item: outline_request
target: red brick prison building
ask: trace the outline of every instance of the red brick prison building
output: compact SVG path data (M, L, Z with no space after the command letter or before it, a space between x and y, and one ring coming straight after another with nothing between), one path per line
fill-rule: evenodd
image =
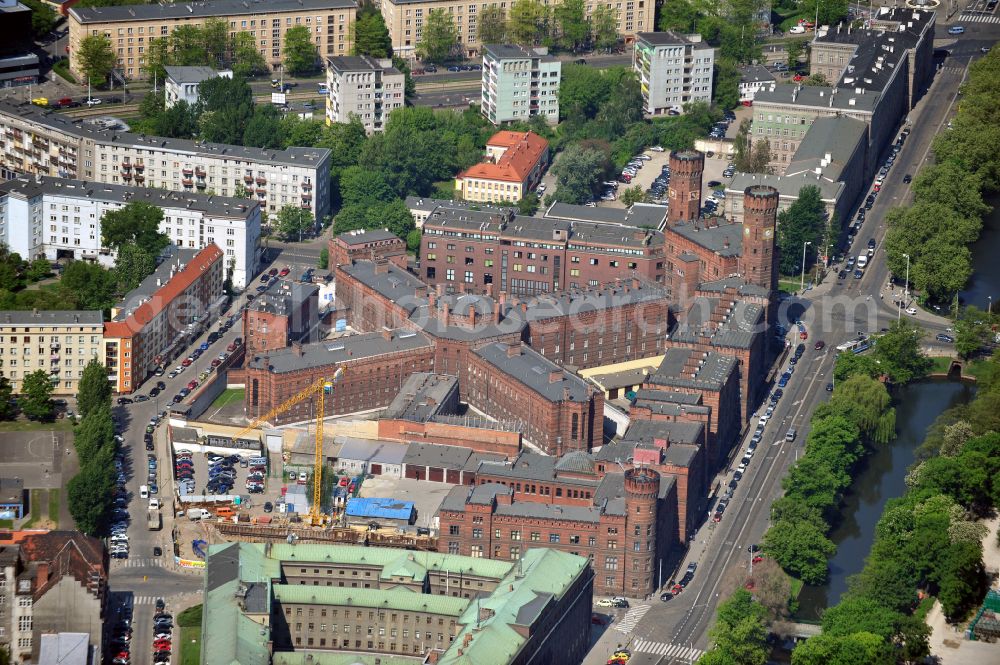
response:
M507 459L506 455L473 451L466 446L456 446L426 443L411 441L408 445L403 461L403 469L404 477L417 480L467 485L475 484L477 471L481 462L486 461L502 462Z
M359 229L342 233L328 241L328 265L331 270L338 265L347 264L356 259L368 259L385 258L404 270L407 266L406 242L386 229L373 229L367 230Z
M282 280L278 281L248 305L243 317L243 335L245 347L248 354L261 353L285 348L293 342L308 342L319 337L318 298L319 289L317 285Z
M434 346L432 341L418 332L398 329L343 337L334 340L307 344L294 344L287 348L247 357L245 413L248 418L257 418L322 378L331 378L338 367L344 367L344 373L324 401L324 416L332 416L384 408L394 399L409 376L415 372L433 371ZM270 420L274 425L305 421L314 417L313 400L307 399Z
M605 284L621 279L636 277L652 282L662 282L664 278L663 236L661 232L640 227L515 216L511 210L495 209L483 211L438 207L423 223L420 277L430 284L443 284L449 293L462 287L471 292L493 294L503 291L513 295L530 295Z
M715 437L707 436L708 453L706 463L712 470L722 462L741 428L739 370L736 358L713 351L696 351L688 348L674 347L666 350L664 357L656 371L648 376L643 385L644 389L661 392L674 392L699 396L701 404L710 408L715 417ZM656 396L649 393L642 393L642 397L649 399Z
M459 415L459 385L457 377L439 374L418 372L411 375L378 421L378 437L382 439L404 442L416 441L446 445L463 446L471 450L515 456L521 451L521 421L517 419L499 421L472 414Z
M666 478L674 478L676 485L676 495L677 533L679 542L686 542L688 536L692 534L700 523L708 489L708 469L705 443L708 431L700 422L633 421L622 440L606 445L594 455L599 469L612 472L621 465L627 468L634 466L650 467Z
M603 394L579 377L563 369L521 343L493 343L478 347L469 356L468 380L464 388L466 401L473 407L495 418L507 420L520 419L523 423L524 440L550 455L559 455L574 450L590 450L603 441Z
M699 291L690 301L666 340L667 348L686 348L698 352L717 352L737 359L740 381L740 394L739 415L744 423L764 396L766 371L766 305L755 302L752 294L740 293L736 288L723 288L717 291Z
M646 467L599 475L590 456L583 453L571 453L557 460L524 452L513 464L482 462L475 487L454 487L439 507L440 534L438 551L494 559L518 560L526 550L540 547L556 549L591 558L597 594L642 597L658 588L663 561L676 541L674 481ZM554 497L555 488L572 486L575 480L593 496L590 500ZM490 465L507 469L501 483L486 479ZM550 491L542 501L537 498L542 487Z
M695 150L671 151L669 158L671 180L668 195L668 225L672 226L681 222L691 222L700 218L701 206L702 180L704 169L704 154Z
M700 282L722 279L738 273L739 256L741 249L742 225L729 222L722 218L713 217L677 223L666 230L666 238L667 284L675 303L682 307Z

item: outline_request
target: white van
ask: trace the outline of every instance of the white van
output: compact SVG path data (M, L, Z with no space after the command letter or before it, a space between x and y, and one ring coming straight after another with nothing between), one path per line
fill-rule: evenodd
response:
M862 254L858 256L856 264L859 269L863 269L866 267L868 260L868 255Z
M141 499L149 499L149 490L147 485L141 485L139 489Z

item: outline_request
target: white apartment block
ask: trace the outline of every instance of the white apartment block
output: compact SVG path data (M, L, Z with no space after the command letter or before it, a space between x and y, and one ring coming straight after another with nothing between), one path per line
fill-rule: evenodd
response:
M133 201L141 201L162 209L164 216L160 228L178 248L201 249L214 243L225 252L225 266L235 288L245 288L257 272L261 226L261 207L253 201L195 193L185 193L37 176L0 183L0 240L27 260L42 256L54 261L63 258L96 261L108 268L114 266L116 254L102 243L101 221L107 211L121 208Z
M356 116L363 124L367 134L383 131L391 111L405 106L405 75L393 66L391 59L376 59L365 55L328 58L326 72L328 95L326 102L326 124L350 122Z
M105 183L164 189L191 194L201 193L226 197L248 198L260 205L262 216L276 214L283 206L306 207L318 220L330 213L329 173L330 149L294 147L282 150L257 148L142 135L101 129L57 113L47 112L34 105L0 101L0 178L8 179L20 175L37 174Z
M559 122L558 94L561 77L561 64L559 60L549 55L546 48L529 49L516 45L483 45L483 58L481 112L485 118L495 125L510 121L526 120L535 115L543 116L551 125Z
M191 106L199 102L199 94L198 87L201 82L215 78L233 78L233 72L229 70L217 71L211 67L201 66L165 66L166 78L163 84L165 108L171 108L182 100Z
M77 384L87 363L96 357L103 362L104 349L103 338L103 315L101 311L35 311L0 311L0 373L11 381L14 394L20 392L24 378L35 371L44 370L51 381L54 395L76 395Z
M662 115L671 112L681 112L685 104L692 102L711 102L713 77L714 49L702 41L700 35L680 35L668 32L638 33L633 52L633 68L639 77L644 103L644 113L648 115Z

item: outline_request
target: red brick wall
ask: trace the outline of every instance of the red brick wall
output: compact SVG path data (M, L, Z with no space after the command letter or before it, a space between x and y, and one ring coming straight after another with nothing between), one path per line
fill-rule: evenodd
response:
M424 443L459 446L481 452L498 453L513 457L519 453L521 448L521 433L460 426L447 423L428 422L424 423L391 419L383 419L378 422L378 435L380 439L405 442L416 441Z
M347 264L356 259L386 258L392 263L405 270L407 266L406 245L402 239L396 238L391 240L357 245L349 245L338 237L333 237L328 242L328 251L329 257L328 266L332 271L337 265Z
M289 344L288 329L289 322L287 317L267 312L259 312L251 310L245 310L243 320L243 331L244 343L251 354L261 353L265 351L283 349Z

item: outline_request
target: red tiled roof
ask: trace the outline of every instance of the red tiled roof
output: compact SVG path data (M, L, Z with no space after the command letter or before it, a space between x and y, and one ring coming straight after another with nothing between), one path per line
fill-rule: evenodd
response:
M458 178L471 178L515 182L525 182L533 169L548 149L548 142L540 136L531 132L514 132L505 130L497 133L487 142L488 146L507 148L497 163L487 162L474 165L461 174Z
M133 314L123 321L106 322L104 326L104 337L128 338L138 333L178 296L199 278L212 264L223 256L222 250L213 243L203 249L178 273L154 293L150 300L138 307Z
M107 577L104 547L100 540L75 531L51 531L46 533L30 532L15 532L15 542L19 543L22 560L27 564L48 564L48 579L32 591L37 599L42 595L64 575L70 575L84 586L91 583L91 573L98 572L105 581Z

